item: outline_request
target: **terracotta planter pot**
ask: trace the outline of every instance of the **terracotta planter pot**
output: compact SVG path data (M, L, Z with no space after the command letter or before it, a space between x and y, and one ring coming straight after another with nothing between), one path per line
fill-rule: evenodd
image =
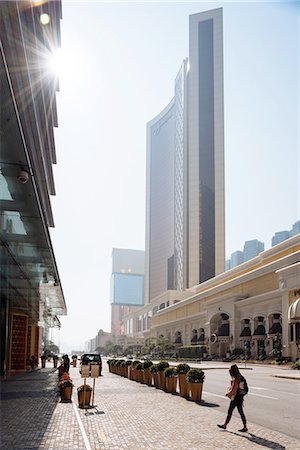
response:
M168 377L164 380L166 380L166 391L169 393L176 393L177 379L177 377Z
M155 388L159 388L159 384L158 373L154 373L152 374L153 378L153 383L155 387Z
M186 379L186 374L180 374L178 375L179 383L179 393L181 397L188 398L189 396L189 387L188 383Z
M70 387L61 388L60 393L61 397L61 401L66 401L71 402L72 396L72 392L73 388L72 386L68 386Z
M137 370L137 380L135 380L142 383L143 381L143 371L141 370Z
M200 402L202 398L202 395L203 383L193 383L189 382L191 394L191 399L196 402Z
M167 389L166 388L166 379L163 372L158 372L159 388L163 390Z
M90 405L91 395L92 391L90 390L86 390L84 396L84 391L78 391L78 401L79 407L89 406Z
M149 369L144 369L146 370L147 378L146 384L149 386L152 386L152 375Z

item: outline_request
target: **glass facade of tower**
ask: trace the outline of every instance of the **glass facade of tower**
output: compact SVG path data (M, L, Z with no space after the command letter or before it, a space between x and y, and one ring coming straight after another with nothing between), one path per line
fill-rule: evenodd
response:
M199 210L201 214L200 228L199 253L199 281L202 282L214 276L215 274L215 181L214 158L214 70L213 47L213 19L199 22L198 29L199 71L199 100L198 104L199 110Z
M225 257L224 169L223 108L223 59L222 36L222 9L218 9L190 16L190 50L189 59L185 59L175 80L174 97L167 107L147 125L147 180L145 304L169 290L181 291L207 280L224 271Z
M184 289L184 232L184 218L185 196L185 157L186 159L185 148L186 135L185 128L185 118L186 110L185 106L186 98L186 81L187 61L185 59L175 81L175 190L174 195L175 197L174 212L174 280L173 289L180 290Z
M153 298L168 289L168 272L171 277L169 258L173 256L174 252L174 141L175 109L173 100L162 113L158 116L149 124L148 129L149 137L151 144L149 149L150 179L150 233L149 238L150 242L149 253L149 298Z

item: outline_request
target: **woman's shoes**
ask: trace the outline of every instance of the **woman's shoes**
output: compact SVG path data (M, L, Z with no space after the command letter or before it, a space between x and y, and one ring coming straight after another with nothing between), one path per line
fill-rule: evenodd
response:
M247 432L248 430L248 428L246 427L242 427L244 428L237 430L240 432Z
M221 429L226 429L226 425L222 425L218 424L216 425Z

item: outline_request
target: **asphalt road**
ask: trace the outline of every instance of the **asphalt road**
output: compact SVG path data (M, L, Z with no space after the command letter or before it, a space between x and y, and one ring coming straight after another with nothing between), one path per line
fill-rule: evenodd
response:
M294 438L300 439L300 380L276 378L273 375L283 372L279 368L259 367L254 366L248 369L244 369L239 365L241 371L247 380L249 388L249 393L245 398L244 409L248 421L283 433ZM224 411L224 421L229 404L229 400L224 395L227 387L230 383L230 377L227 369L214 369L210 370L205 370L206 376L203 391L203 400L209 403L220 411ZM237 410L233 414L239 416Z

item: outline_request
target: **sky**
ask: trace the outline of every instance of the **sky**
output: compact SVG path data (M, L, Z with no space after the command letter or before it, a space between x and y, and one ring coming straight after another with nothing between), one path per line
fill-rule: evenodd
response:
M223 6L225 157L226 259L236 250L243 250L244 241L257 239L265 243L265 249L270 248L272 237L276 231L289 230L300 217L300 152L299 148L300 52L300 2L111 2L62 0L63 18L61 22L61 49L58 56L60 88L57 97L59 127L55 131L57 164L54 168L56 195L51 199L55 223L51 236L68 312L67 317L61 317L62 328L51 335L62 351L83 350L84 342L95 337L99 329L110 332L110 278L112 267L112 248L145 249L145 222L146 124L166 106L174 95L174 80L184 58L188 56L188 15Z

